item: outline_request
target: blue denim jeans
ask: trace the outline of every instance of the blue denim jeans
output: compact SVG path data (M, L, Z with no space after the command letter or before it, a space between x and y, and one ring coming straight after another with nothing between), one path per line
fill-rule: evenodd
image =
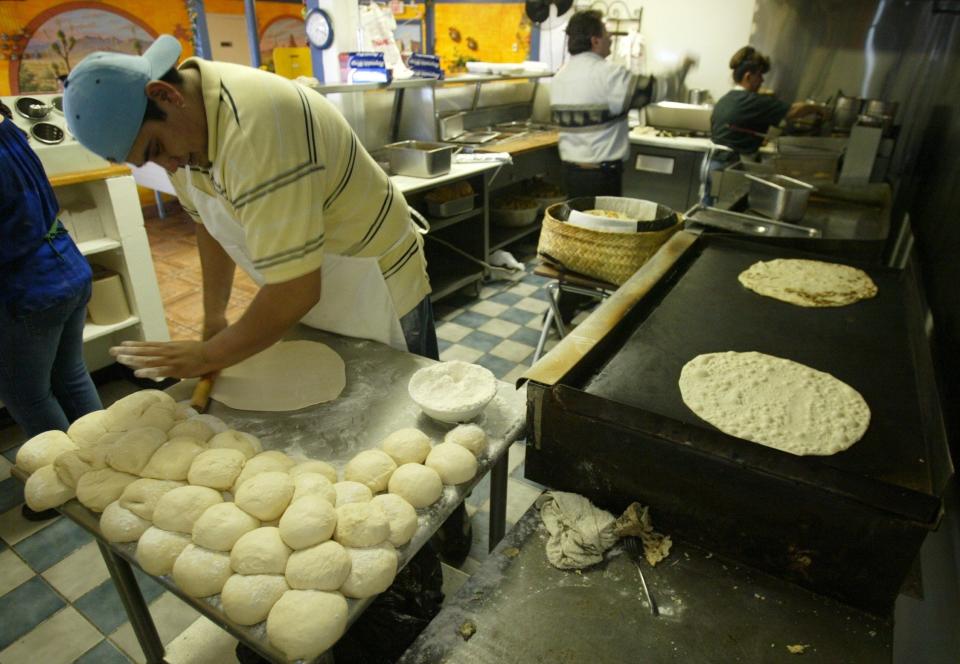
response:
M86 306L91 294L91 286L88 282L79 294L49 308L21 316L13 316L0 306L0 399L13 418L30 437L47 430L66 430L72 421L89 412L102 408L98 394L84 363L83 354L83 331L86 314Z
M409 352L431 359L439 360L439 352L434 318L429 294L412 310L400 319L402 329Z

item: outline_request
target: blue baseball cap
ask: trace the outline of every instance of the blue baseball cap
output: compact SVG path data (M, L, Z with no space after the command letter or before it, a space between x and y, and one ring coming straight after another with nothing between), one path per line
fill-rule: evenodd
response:
M151 81L159 79L175 65L181 53L181 44L172 35L162 35L141 55L97 51L87 56L71 71L65 83L63 98L63 107L68 129L82 145L105 159L120 163L125 162L142 125L147 102L145 87Z

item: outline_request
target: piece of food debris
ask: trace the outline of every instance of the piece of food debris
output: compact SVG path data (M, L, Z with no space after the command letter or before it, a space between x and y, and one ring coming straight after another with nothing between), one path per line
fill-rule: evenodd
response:
M477 629L475 624L471 621L468 620L462 623L458 631L461 637L466 641L467 641L476 633Z
M786 648L790 654L804 654L805 652L810 646L809 644L799 644L795 645L787 645Z
M508 557L513 558L517 556L521 551L516 547L508 547L504 549L503 554Z

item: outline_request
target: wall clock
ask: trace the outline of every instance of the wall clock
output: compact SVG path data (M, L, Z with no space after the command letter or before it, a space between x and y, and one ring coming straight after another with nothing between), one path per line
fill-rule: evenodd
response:
M332 44L334 36L334 32L331 17L327 12L319 8L315 8L308 12L305 21L305 28L307 37L311 45L320 50L329 48Z

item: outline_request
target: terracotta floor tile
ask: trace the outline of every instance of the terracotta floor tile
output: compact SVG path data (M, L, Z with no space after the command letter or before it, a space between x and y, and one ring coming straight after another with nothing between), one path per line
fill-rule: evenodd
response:
M169 322L168 325L171 339L176 340L180 340L199 339L201 335L200 329L188 327L175 322Z
M171 237L166 235L155 237L148 237L148 241L150 245L151 253L155 258L168 256L182 250L181 244Z
M198 286L194 283L174 275L165 275L161 278L158 277L158 283L164 305L166 306L180 299L189 293L195 292L199 290Z
M198 330L202 328L203 316L203 311L202 294L198 291L193 293L188 294L166 307L166 317L168 321L190 328Z

